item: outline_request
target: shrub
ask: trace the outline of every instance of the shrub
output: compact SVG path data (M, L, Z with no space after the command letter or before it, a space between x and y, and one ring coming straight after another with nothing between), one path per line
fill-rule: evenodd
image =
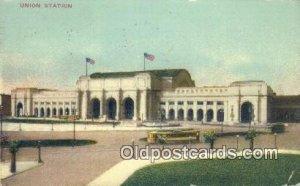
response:
M273 133L283 133L285 130L285 125L282 123L277 123L273 125L272 124L271 131Z
M166 144L166 141L162 136L158 136L157 142L160 144Z
M256 131L254 129L250 129L252 130L249 130L245 136L245 140L249 140L250 142L250 149L253 150L254 148L254 140L256 136Z
M215 131L206 131L206 133L205 131L203 135L205 139L206 144L207 143L210 143L210 148L213 149L214 143L217 137L217 133L216 135Z

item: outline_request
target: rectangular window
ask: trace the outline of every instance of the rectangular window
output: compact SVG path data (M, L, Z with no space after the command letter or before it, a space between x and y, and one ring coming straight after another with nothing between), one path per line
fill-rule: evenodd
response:
M183 105L185 103L182 101L178 101L177 104L179 105Z
M197 105L203 105L203 101L197 101Z
M219 101L218 100L217 105L224 105L224 102L223 101Z
M160 105L165 105L165 102L160 102Z
M207 101L207 105L213 105L213 101Z
M169 104L170 105L174 105L174 101L170 101Z
M188 101L187 104L189 105L193 105L195 103L192 101Z

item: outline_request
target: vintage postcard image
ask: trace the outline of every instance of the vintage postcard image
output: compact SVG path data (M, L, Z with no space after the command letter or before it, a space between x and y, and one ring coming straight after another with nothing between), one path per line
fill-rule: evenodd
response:
M300 23L300 0L92 0L0 0L0 107L1 141L0 186L43 186L60 185L64 186L167 185L193 186L210 185L300 185Z

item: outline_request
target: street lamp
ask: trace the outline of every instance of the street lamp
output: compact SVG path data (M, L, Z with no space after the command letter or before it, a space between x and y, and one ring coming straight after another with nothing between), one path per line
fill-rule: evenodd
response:
M277 133L275 131L274 136L274 143L276 149L277 147Z
M236 135L236 148L238 152L239 144L239 135Z
M0 105L0 116L1 130L0 138L1 144L1 162L4 161L3 156L3 149L4 151L3 147L4 143L3 140L4 142L3 129L2 122L2 118L3 114L2 116L3 107L4 106Z
M3 117L3 105L0 105L0 116L1 130L1 137L3 134L3 127L2 123Z
M43 162L41 158L41 141L38 141L37 145L38 151L38 163L42 163Z
M76 110L74 107L73 112L73 147L74 147L76 138L76 134L75 133L76 131L75 128L76 130L75 126L75 122L76 118L75 117Z
M224 112L223 110L220 110L219 120L221 123L221 133L223 133L223 122L224 114L223 116Z

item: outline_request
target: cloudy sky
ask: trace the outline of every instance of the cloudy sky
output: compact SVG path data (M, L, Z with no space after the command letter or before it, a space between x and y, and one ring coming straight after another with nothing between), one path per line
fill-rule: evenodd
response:
M72 4L71 9L21 8L19 3L48 3L54 1L0 0L0 93L9 93L10 89L21 86L38 86L52 88L75 88L75 83L79 76L85 74L85 57L90 57L96 60L96 65L89 65L89 72L128 71L143 69L143 53L147 52L156 56L155 61L147 64L147 69L185 68L189 71L198 86L211 85L226 85L233 81L248 80L265 80L278 94L300 94L300 23L300 1L294 0L153 0L107 0L95 1L91 0L57 1L57 3L68 2Z

